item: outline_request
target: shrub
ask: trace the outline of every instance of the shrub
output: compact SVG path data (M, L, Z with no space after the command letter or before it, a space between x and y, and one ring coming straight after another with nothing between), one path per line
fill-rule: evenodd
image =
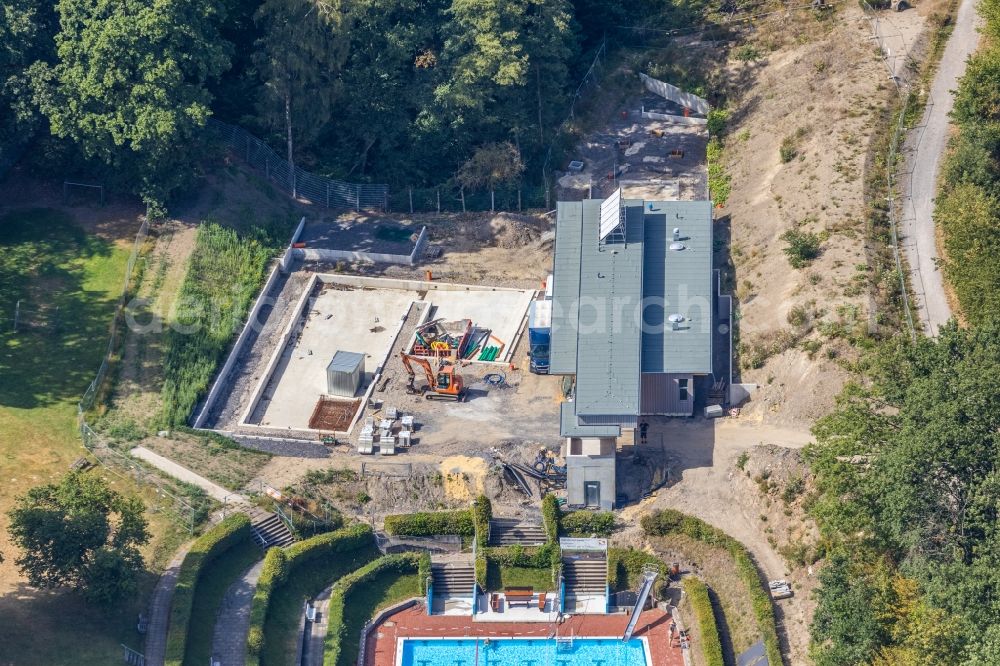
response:
M760 51L752 44L745 44L734 50L733 55L736 60L743 62L754 62L761 59Z
M705 662L709 666L724 666L721 642L707 586L701 580L693 576L686 576L683 581L683 588L689 599L701 634L701 647Z
M413 553L385 556L339 579L334 585L328 608L328 632L326 637L323 662L324 666L337 666L341 653L343 640L346 633L345 613L347 597L358 587L385 573L396 572L400 574L419 572L421 555Z
M561 533L568 536L581 537L589 537L595 534L600 537L609 537L613 532L615 525L615 518L613 513L608 511L598 512L580 510L563 515L560 520Z
M817 234L810 232L804 232L797 229L789 229L780 238L787 243L787 247L783 250L787 256L792 267L799 268L806 266L820 254L820 239Z
M718 205L725 205L731 192L730 177L726 172L722 163L723 153L723 146L717 135L709 140L706 151L709 187L712 200Z
M181 565L173 598L171 603L169 629L167 639L165 663L169 666L178 666L184 662L189 625L196 590L201 574L207 567L237 544L252 537L250 520L246 514L237 513L231 515L197 539L189 550Z
M779 148L779 155L782 163L787 163L792 161L796 156L798 152L795 138L792 136L786 136L783 140Z
M446 535L474 536L475 530L473 514L472 510L460 510L458 511L424 512L409 514L397 514L386 516L384 524L384 528L387 533L397 536L423 536Z
M778 640L773 607L770 594L756 567L750 554L742 544L722 531L696 518L671 509L664 509L642 517L640 523L647 536L664 536L678 532L698 541L726 549L733 559L736 573L747 588L755 618L764 641L768 659L771 664L783 664Z
M285 549L272 548L267 552L252 603L248 639L248 651L247 662L248 666L257 666L265 643L264 626L271 598L274 592L294 573L295 569L316 558L332 553L354 551L370 543L372 538L371 529L366 525L358 524L333 532L329 532L294 544Z
M545 532L549 543L557 543L560 530L560 526L561 510L555 495L549 494L543 498L541 510Z
M728 111L721 109L711 109L707 115L707 128L710 136L715 136L723 133L725 129L728 118Z
M656 556L641 550L634 549L608 548L608 582L613 591L622 591L636 588L646 567L653 566L659 570L661 575L666 575L667 569L666 564Z

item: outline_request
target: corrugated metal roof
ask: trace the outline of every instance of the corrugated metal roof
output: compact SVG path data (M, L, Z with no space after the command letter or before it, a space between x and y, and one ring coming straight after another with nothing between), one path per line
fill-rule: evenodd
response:
M621 430L618 425L580 425L576 417L575 408L576 402L565 402L560 405L560 436L565 437L619 437Z
M643 217L641 203L626 202L625 221L625 244L603 244L599 242L600 200L582 201L583 209L577 350L576 414L601 415L635 415L639 410L641 323L635 313L642 299L643 248Z
M330 363L327 367L327 371L348 372L352 372L364 363L365 358L365 354L345 351L337 351Z
M579 293L581 258L582 202L558 202L553 275L551 281L553 288L553 298L552 327L550 347L550 374L575 374L577 351L577 304Z
M645 325L642 337L642 372L691 373L712 373L713 307L712 270L713 233L711 201L671 201L647 203L644 211L645 227L643 294L646 304L643 315ZM670 250L674 228L678 228L683 250ZM669 319L673 313L684 317L675 331Z

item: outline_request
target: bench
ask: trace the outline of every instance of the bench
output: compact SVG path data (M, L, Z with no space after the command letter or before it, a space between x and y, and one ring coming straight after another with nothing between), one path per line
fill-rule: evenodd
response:
M534 594L533 587L511 587L505 588L504 593L507 603L512 606L516 603L523 603L525 606L530 607Z

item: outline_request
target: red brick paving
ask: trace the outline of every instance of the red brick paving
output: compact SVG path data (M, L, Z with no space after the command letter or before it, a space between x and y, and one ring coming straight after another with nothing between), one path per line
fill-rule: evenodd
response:
M548 638L554 627L548 623L474 623L469 616L427 616L422 603L392 615L368 635L366 666L396 666L397 638L443 637L452 638L499 637ZM670 636L671 619L667 613L657 609L643 612L633 635L637 638L647 637L653 666L683 666L682 650ZM570 617L557 627L560 636L572 635L578 637L609 637L622 635L628 622L629 614L608 615L579 615Z

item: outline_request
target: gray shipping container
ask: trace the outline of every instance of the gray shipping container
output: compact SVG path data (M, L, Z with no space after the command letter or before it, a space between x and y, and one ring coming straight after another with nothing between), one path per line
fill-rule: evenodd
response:
M334 396L353 397L360 387L365 371L365 355L360 353L341 351L337 351L327 368L327 393Z

